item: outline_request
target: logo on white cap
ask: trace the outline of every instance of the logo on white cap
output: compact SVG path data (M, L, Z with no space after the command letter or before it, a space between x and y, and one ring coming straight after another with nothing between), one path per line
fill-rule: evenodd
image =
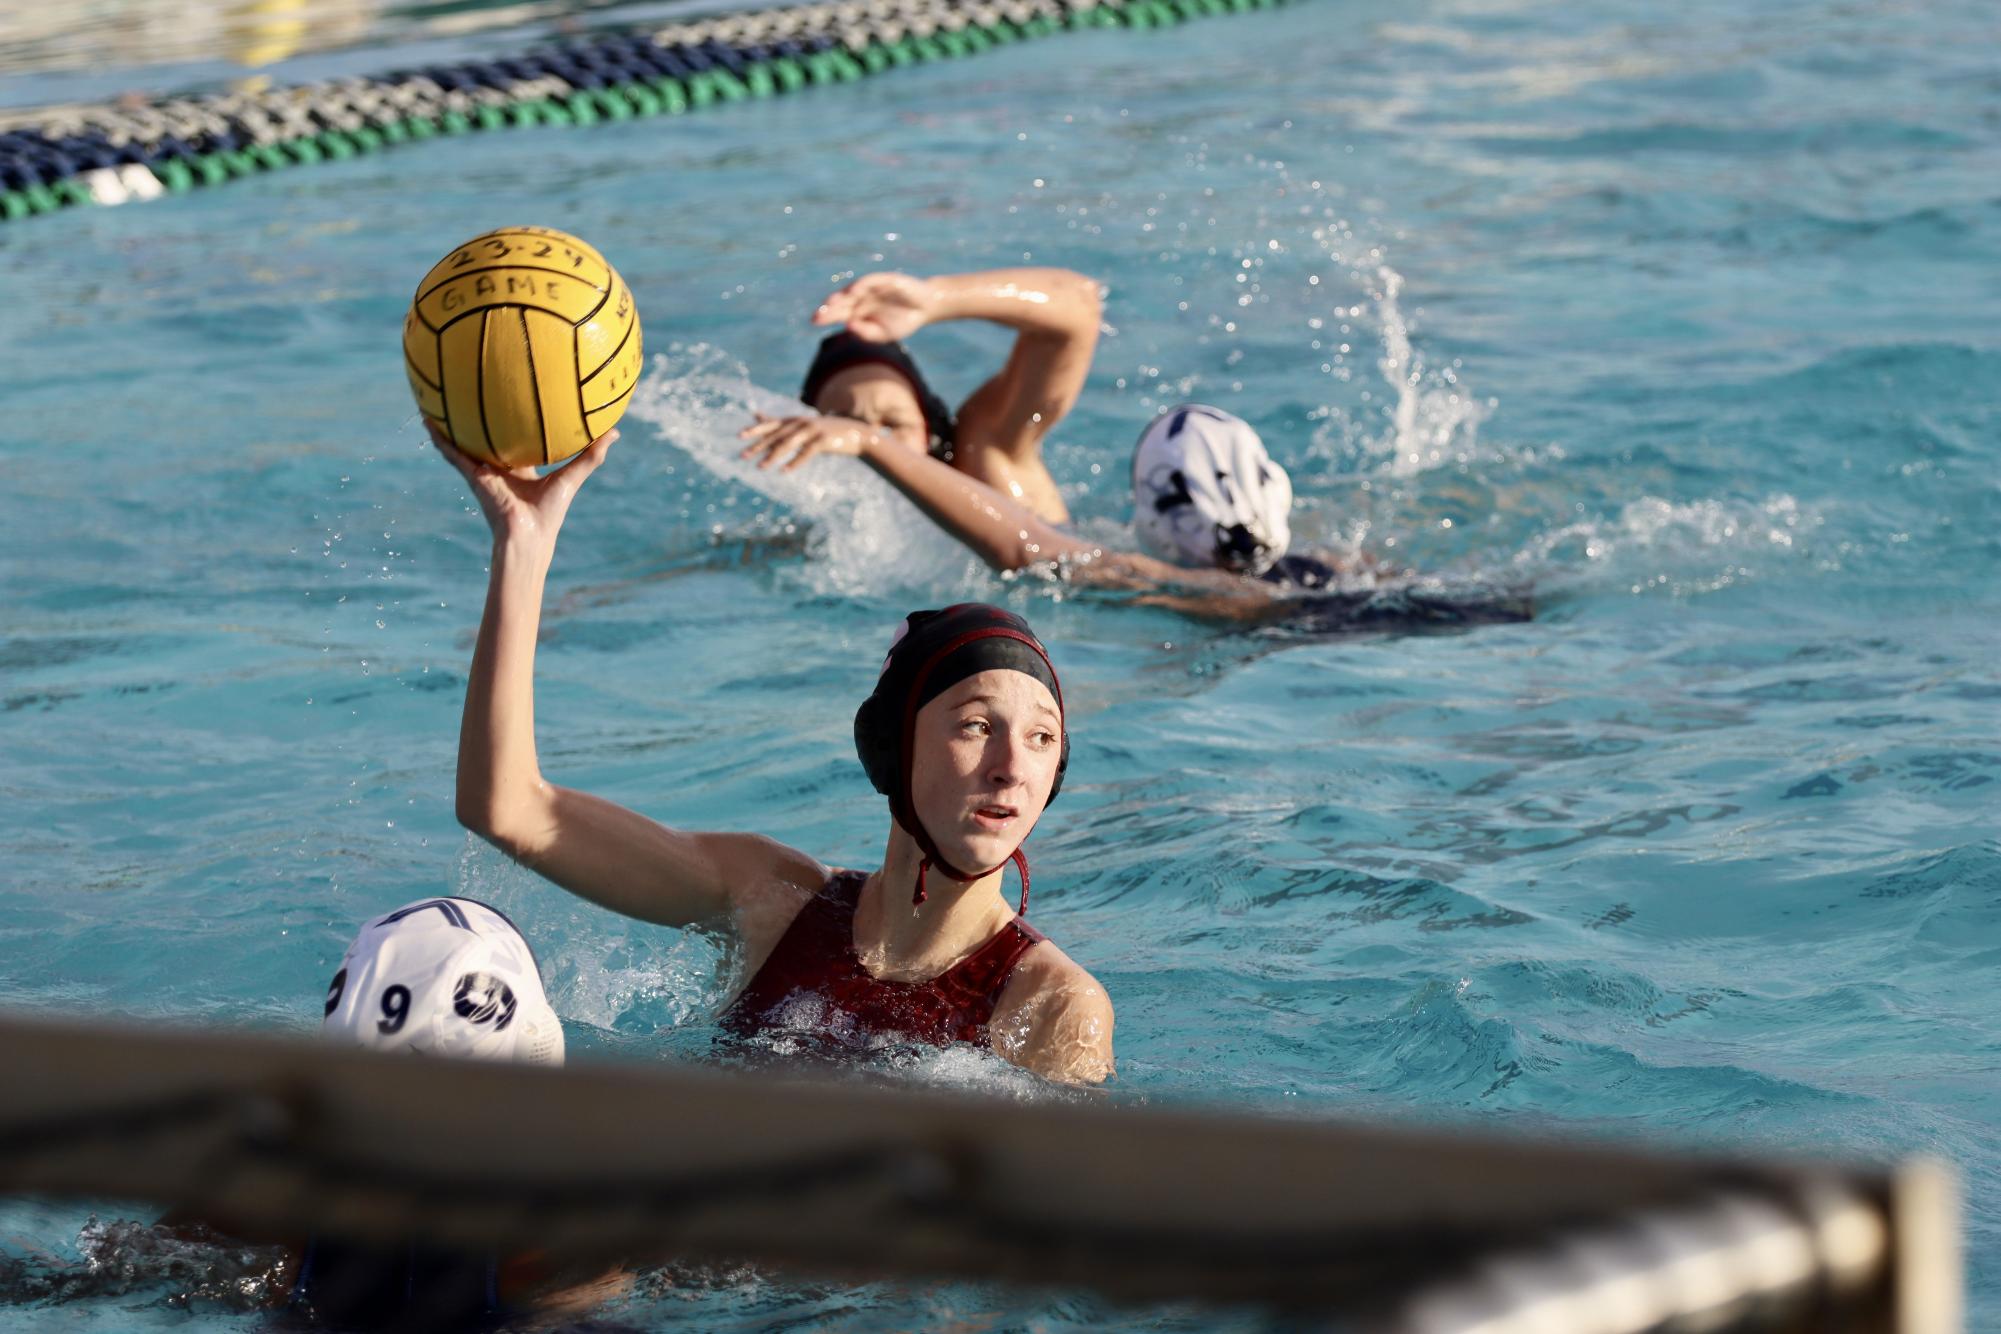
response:
M1175 408L1152 421L1139 440L1132 463L1136 534L1147 554L1184 566L1261 574L1284 554L1290 542L1291 483L1283 468L1271 460L1257 432L1240 418L1216 408L1192 404Z
M562 1029L544 993L531 948L505 915L472 899L442 897L416 901L364 924L330 984L322 1029L371 1047L435 1056L561 1064L564 1052Z

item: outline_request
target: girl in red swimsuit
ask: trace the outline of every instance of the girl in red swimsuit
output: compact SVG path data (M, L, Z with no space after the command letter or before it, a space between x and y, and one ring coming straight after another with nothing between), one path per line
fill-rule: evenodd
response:
M672 926L707 925L734 934L750 980L722 1015L731 1032L793 1031L821 1041L862 1045L881 1038L985 1044L1005 1059L1054 1080L1094 1084L1112 1072L1113 1011L1105 991L1087 972L1023 921L1029 877L1019 848L1060 786L1068 751L1060 687L1045 651L1022 620L998 608L968 604L908 617L854 726L863 765L892 814L882 865L871 871L832 871L806 854L759 835L678 831L607 800L549 782L538 768L533 725L533 663L543 591L560 527L576 492L605 457L616 431L549 476L477 463L440 441L439 451L467 479L493 534L490 581L468 684L459 753L456 814L464 825L549 880L613 911ZM1002 872L1011 860L1021 873L1020 908L1002 895Z

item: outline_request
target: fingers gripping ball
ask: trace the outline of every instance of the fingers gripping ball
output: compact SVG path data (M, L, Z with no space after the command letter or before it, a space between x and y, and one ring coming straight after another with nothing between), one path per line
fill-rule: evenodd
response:
M419 285L403 329L406 372L422 413L467 456L508 468L558 462L579 452L618 421L629 402L641 368L641 330L629 288L599 253L578 238L544 227L500 229L472 239L436 264Z

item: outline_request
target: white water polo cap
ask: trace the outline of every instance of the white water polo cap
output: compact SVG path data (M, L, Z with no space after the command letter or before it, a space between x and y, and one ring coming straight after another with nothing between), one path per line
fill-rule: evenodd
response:
M1287 552L1292 486L1286 472L1270 458L1258 434L1243 419L1208 405L1190 404L1177 407L1156 418L1141 435L1133 459L1135 529L1146 554L1183 566L1260 574Z
M565 1055L561 1026L546 998L531 948L509 918L483 903L455 896L417 900L365 924L348 950L326 996L323 1030L369 1047L434 1056L560 1065Z

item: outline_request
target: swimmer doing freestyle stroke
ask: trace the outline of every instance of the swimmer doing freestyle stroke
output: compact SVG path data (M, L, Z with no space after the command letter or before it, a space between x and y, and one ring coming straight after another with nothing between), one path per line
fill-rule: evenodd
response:
M1043 567L1076 585L1136 593L1139 602L1213 620L1243 624L1283 622L1318 631L1514 622L1532 619L1532 605L1520 594L1481 590L1465 593L1431 589L1367 555L1290 553L1291 480L1245 421L1211 405L1183 404L1159 415L1143 430L1131 461L1135 530L1144 553L1112 549L1066 532L981 480L896 444L869 422L829 415L772 418L760 414L738 436L748 442L739 455L766 469L794 470L820 454L858 457L999 573ZM1358 587L1343 586L1349 576L1365 576Z
M1237 625L1281 622L1305 631L1451 626L1531 620L1533 604L1521 593L1482 589L1442 590L1362 554L1290 552L1291 481L1247 422L1219 408L1193 402L1167 410L1146 427L1134 451L1132 474L1136 531L1143 553L1107 549L1068 532L1069 514L1041 460L1040 441L1079 396L1096 346L1103 296L1095 281L1067 269L1020 269L917 278L895 273L870 273L832 295L816 310L812 323L848 325L822 342L800 396L819 415L757 419L739 435L760 467L793 470L820 452L860 457L953 536L1000 573L1041 566L1079 585L1133 593L1141 603ZM1021 329L1005 368L968 399L955 420L898 341L930 322L981 317Z
M815 326L846 325L821 341L799 395L815 411L868 423L889 442L934 458L1000 491L1051 525L1069 522L1069 512L1042 459L1042 442L1076 401L1091 365L1100 329L1102 302L1098 284L1082 274L1059 268L1014 268L925 277L886 272L866 274L828 297L812 316ZM927 326L952 320L981 320L1013 329L1017 335L1005 364L966 398L956 413L932 390L901 342Z
M606 799L552 783L540 771L534 731L534 660L544 589L562 523L579 489L605 459L615 431L548 476L478 463L438 440L439 450L470 485L493 536L489 586L467 688L458 762L456 811L463 825L555 884L614 911L663 925L713 927L733 937L749 981L722 1011L721 1024L733 1034L797 1033L831 1046L864 1046L877 1037L987 1045L1004 1059L1055 1081L1095 1084L1112 1073L1113 1010L1104 988L1023 919L1029 887L1022 843L1060 787L1069 752L1061 689L1047 654L1024 622L1001 609L972 604L910 615L892 642L876 687L854 718L857 748L872 783L888 796L892 817L882 864L872 871L831 870L811 856L758 834L679 831ZM1002 873L1009 860L1021 871L1021 907L1012 909L1002 896Z

